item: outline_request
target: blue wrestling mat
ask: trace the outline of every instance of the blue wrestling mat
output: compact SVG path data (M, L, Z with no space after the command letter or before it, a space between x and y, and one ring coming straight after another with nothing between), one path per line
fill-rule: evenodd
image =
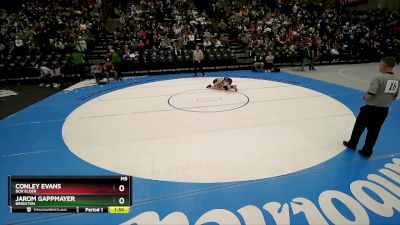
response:
M55 213L11 213L7 203L8 195L8 176L27 175L34 176L81 176L120 175L86 162L71 152L64 141L62 131L65 120L73 111L85 103L98 97L115 91L143 84L160 81L185 78L190 78L193 74L178 74L131 78L101 86L91 86L58 93L7 118L0 121L0 174L0 224L230 224L400 224L400 148L398 140L400 136L400 105L398 101L394 102L388 117L382 129L372 157L368 160L348 148L334 157L315 166L289 174L268 178L235 182L199 183L165 181L132 177L132 205L128 214ZM248 71L209 72L207 76L227 76L235 78L247 78L273 81L307 88L331 97L348 107L356 117L363 102L361 98L364 92L283 72L267 74ZM358 145L364 143L365 134ZM166 96L165 102L172 96ZM338 139L339 144L344 140Z

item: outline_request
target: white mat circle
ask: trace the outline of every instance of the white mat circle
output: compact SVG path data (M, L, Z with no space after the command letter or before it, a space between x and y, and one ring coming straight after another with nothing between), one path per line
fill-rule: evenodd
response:
M174 104L185 108L222 111L232 106L239 106L245 102L244 96L248 96L250 101L246 106L230 111L214 113L198 113L179 110L168 105L168 99L175 94L204 88L214 78L189 78L161 81L134 86L109 93L85 103L70 114L64 124L62 133L65 142L71 151L82 159L99 167L123 174L151 179L184 182L232 182L272 177L291 173L317 165L336 156L345 149L340 142L349 137L355 118L351 110L337 100L316 91L284 83L262 80L238 78L234 80L241 93L218 91L200 90L201 94L191 93L174 99Z

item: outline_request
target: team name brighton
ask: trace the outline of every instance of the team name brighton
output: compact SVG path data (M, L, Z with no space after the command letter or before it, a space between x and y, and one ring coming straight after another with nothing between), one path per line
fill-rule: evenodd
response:
M17 183L19 184L15 184L15 192L18 193L23 193L28 194L37 193L35 192L39 189L52 190L58 190L62 188L62 185L58 183L54 184L55 183L49 184L43 183L39 184L35 183L31 183L27 184L23 183Z

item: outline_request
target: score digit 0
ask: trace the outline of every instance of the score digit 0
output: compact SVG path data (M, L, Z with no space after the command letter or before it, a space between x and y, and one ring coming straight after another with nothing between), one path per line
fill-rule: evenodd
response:
M119 197L119 201L120 205L123 205L125 202L125 198L121 197L120 199Z
M119 188L118 188L120 192L124 192L125 188L125 186L124 185L120 185Z

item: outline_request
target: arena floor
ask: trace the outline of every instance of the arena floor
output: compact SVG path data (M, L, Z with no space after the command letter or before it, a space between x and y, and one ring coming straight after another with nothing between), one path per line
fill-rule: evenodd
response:
M400 103L396 101L384 126L372 157L368 160L342 145L342 141L348 139L356 117L363 102L361 98L371 79L378 74L377 63L368 64L323 66L314 71L299 72L297 68L286 68L280 73L258 73L250 71L228 71L207 73L207 77L192 78L192 74L166 75L131 78L101 86L92 85L88 82L73 86L0 121L0 159L1 187L0 224L161 224L299 224L398 224L400 220L400 152L397 140L400 136ZM7 175L114 175L119 174L133 176L133 205L129 214L45 214L11 213L7 205ZM239 89L238 93L204 89L217 76L231 76Z

